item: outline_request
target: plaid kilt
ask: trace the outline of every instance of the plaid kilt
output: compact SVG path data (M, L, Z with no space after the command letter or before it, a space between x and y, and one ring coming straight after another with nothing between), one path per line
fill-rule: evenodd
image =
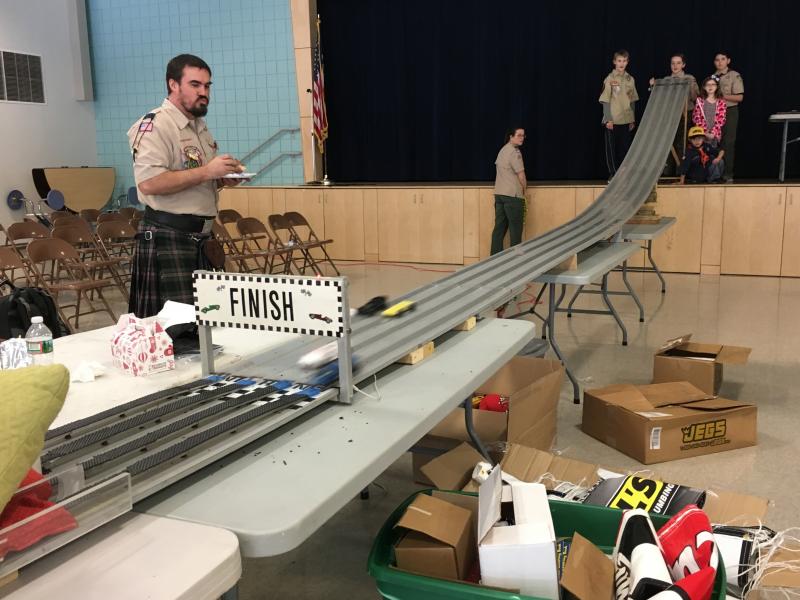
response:
M193 270L202 269L211 270L211 266L202 251L201 243L211 235L206 234L190 234L167 228L150 224L143 221L139 227L132 266L131 286L128 310L138 317L143 318L157 314L163 307L167 300L189 304L194 304L192 274ZM151 232L151 238L146 240L147 232Z

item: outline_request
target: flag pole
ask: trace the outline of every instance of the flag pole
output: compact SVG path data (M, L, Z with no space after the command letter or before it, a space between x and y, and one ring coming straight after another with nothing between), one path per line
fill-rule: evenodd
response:
M327 148L327 127L326 130L326 134L322 141L322 145L321 149L323 166L323 177L322 184L325 186L329 186L333 185L333 181L328 177ZM321 39L321 19L318 13L317 15L317 42L319 54L319 68L321 73L324 73L324 62ZM325 109L326 119L327 121L327 109Z
M311 147L312 153L312 180L307 183L317 184L321 183L317 176L317 161L316 157L317 151L316 137L315 137L312 124L311 139L312 143Z
M323 163L323 176L322 185L329 186L333 185L333 181L328 177L327 166L327 151L326 151L327 146L327 142L323 140L323 147L326 150L322 153Z

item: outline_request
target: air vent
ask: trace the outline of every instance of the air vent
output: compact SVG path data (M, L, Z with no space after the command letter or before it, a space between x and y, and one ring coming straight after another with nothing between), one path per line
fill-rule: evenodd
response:
M45 103L41 60L40 56L3 51L0 69L0 100L34 103Z

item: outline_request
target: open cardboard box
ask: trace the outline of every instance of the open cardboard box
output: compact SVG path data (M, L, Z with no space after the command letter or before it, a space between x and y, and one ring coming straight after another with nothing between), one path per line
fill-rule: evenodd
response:
M751 352L751 348L708 343L691 342L692 333L668 341L658 349L654 357L653 383L680 381L688 381L705 392L713 395L719 393L723 372L723 364L743 364L747 362Z
M476 393L495 393L510 399L508 413L479 410L473 410L473 422L478 435L485 444L500 441L514 442L537 448L549 449L555 441L557 408L565 370L559 361L523 356L515 356L492 377L479 387ZM427 486L433 483L422 472L421 468L436 456L470 440L465 425L464 409L457 408L429 432L412 450L414 480Z
M500 464L503 473L522 482L542 482L547 489L553 489L556 482L568 482L588 488L600 481L602 472L622 474L628 473L626 469L604 466L553 454L549 452L516 444L510 444ZM723 490L713 486L704 486L697 482L691 483L708 491L704 509L713 523L745 526L763 524L768 508L768 500L760 497ZM466 491L475 491L478 487L469 479L475 464L484 459L466 443L440 457L430 463L432 470L427 471L439 482L444 484L443 489L455 489L454 481L468 481L462 488ZM651 478L661 479L655 472ZM685 484L685 482L672 481L672 483Z
M501 469L496 467L479 489L478 546L482 585L517 590L524 595L555 600L559 600L559 589L555 547L556 539L545 487L537 483L527 483L514 480L507 486L503 485ZM511 502L514 522L510 524L501 523L502 504L506 502Z
M686 381L643 385L620 384L584 391L582 427L584 432L646 464L661 462L751 446L757 444L757 408L752 404L712 396Z

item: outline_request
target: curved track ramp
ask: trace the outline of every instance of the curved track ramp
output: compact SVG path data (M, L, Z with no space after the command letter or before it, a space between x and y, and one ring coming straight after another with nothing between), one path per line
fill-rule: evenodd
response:
M380 316L356 317L352 320L352 348L359 361L358 372L354 374L355 381L362 381L399 359L420 345L443 334L473 315L498 307L518 294L538 276L580 251L615 234L643 203L659 178L683 110L688 89L686 82L675 79L663 79L656 82L631 148L618 171L605 190L589 208L572 220L549 232L462 269L435 282L412 291L395 300L409 299L415 301L415 311L402 318L388 319ZM284 377L301 381L308 375L295 367L300 356L323 343L310 337L263 356L257 368L262 376Z

